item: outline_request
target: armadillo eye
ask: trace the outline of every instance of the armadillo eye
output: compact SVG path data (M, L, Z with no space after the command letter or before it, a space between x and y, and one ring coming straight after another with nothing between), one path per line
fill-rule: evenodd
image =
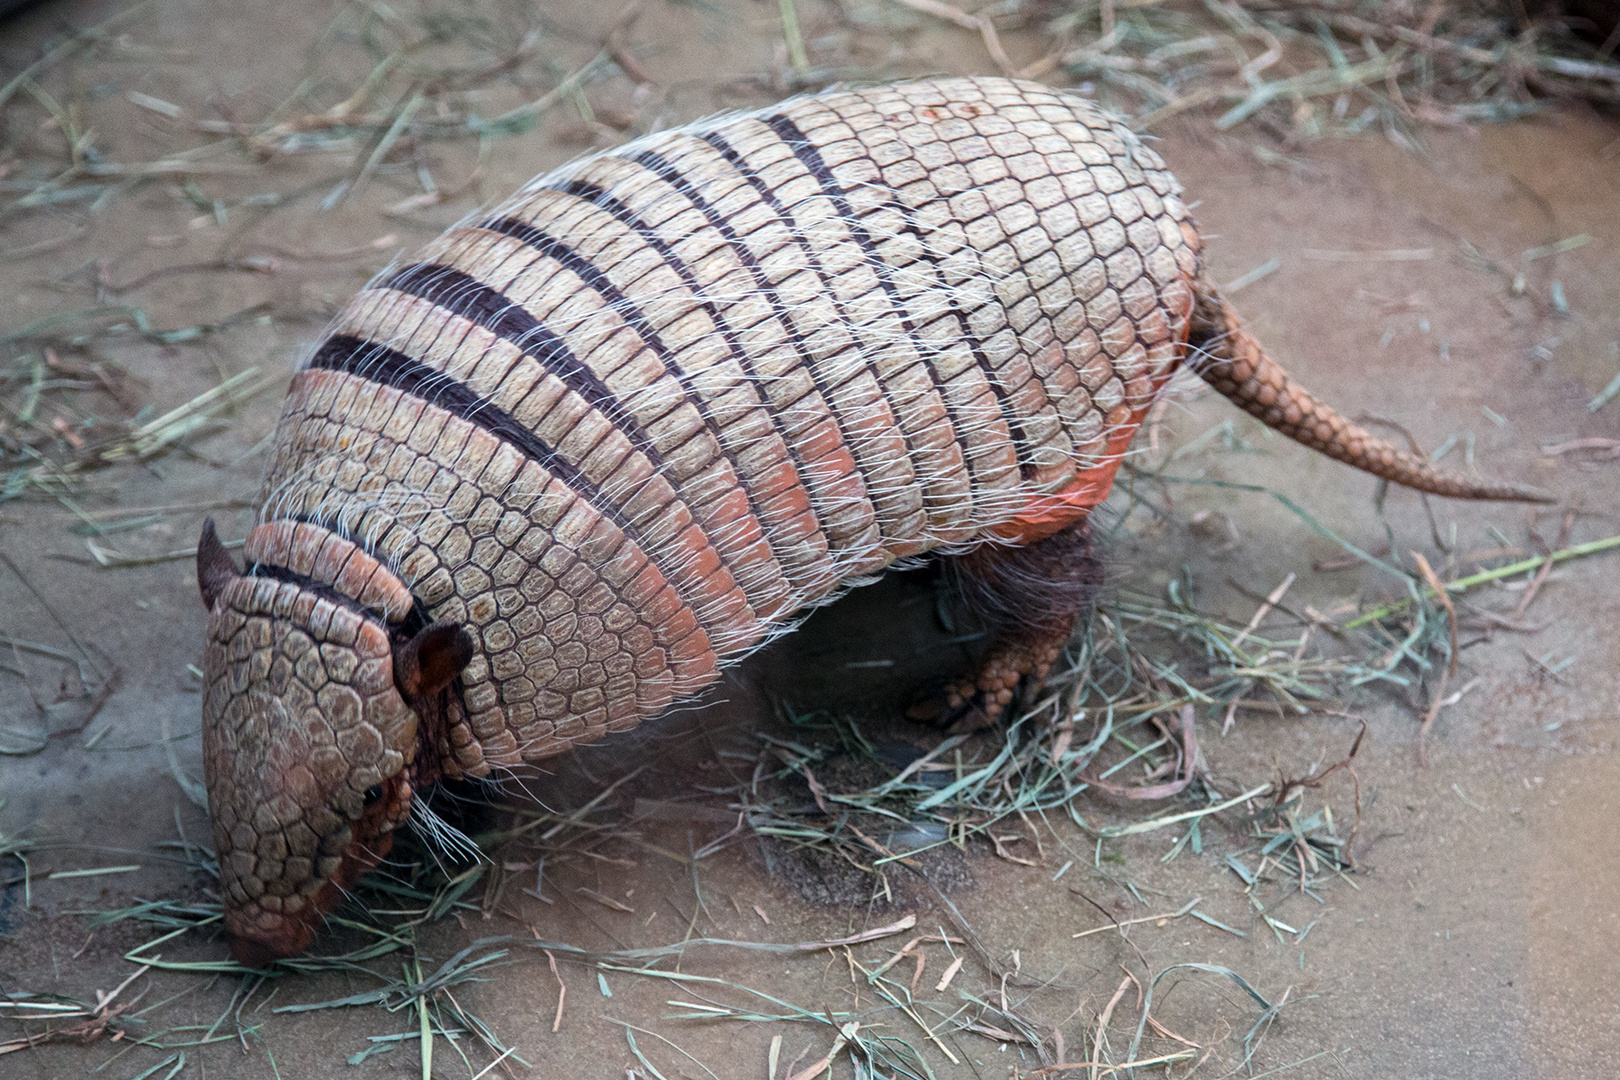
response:
M384 788L380 785L373 785L364 792L364 806L370 807L377 803L382 797L384 793Z

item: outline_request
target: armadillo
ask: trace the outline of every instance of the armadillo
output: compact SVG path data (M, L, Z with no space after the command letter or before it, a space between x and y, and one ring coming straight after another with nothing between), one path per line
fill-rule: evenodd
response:
M651 135L540 177L507 201L456 226L353 298L291 382L241 571L206 522L198 551L198 579L209 614L203 712L204 763L228 929L236 957L252 963L301 952L344 893L383 858L421 788L443 777L483 777L634 726L717 680L721 667L790 627L798 614L903 559L941 552L1023 618L1009 622L977 671L944 691L944 713L993 718L1056 657L1094 572L1084 523L1105 496L1144 414L1182 363L1267 425L1345 463L1422 491L1463 498L1542 499L1535 489L1454 477L1350 424L1270 360L1208 280L1194 223L1162 158L1091 100L1042 85L1000 78L950 78L828 92Z

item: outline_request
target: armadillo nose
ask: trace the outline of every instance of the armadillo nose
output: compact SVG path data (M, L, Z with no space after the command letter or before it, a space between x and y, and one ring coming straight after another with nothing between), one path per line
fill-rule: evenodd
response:
M252 914L256 916L245 932L242 923L246 922L241 912L227 912L227 930L232 958L247 967L262 968L277 960L294 956L306 950L314 937L314 928L303 922L260 910Z
M267 942L252 938L233 935L230 939L230 950L232 959L246 967L253 968L264 968L274 961L290 954L277 949Z

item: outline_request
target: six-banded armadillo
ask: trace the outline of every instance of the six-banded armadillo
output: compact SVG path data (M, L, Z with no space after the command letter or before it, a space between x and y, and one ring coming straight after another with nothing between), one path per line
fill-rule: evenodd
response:
M324 913L385 854L418 789L442 776L479 776L632 726L715 680L720 667L788 626L794 614L905 557L942 549L1025 617L993 646L979 673L947 691L946 708L995 717L1021 680L1042 677L1075 618L1071 586L1092 580L1083 522L1105 495L1140 420L1179 363L1190 360L1224 394L1276 429L1355 466L1418 489L1467 498L1537 498L1532 490L1447 477L1342 420L1267 359L1205 278L1196 229L1162 160L1092 102L1038 84L976 77L831 92L647 137L540 178L502 205L452 230L354 298L291 385L242 574L205 524L197 570L210 615L203 728L205 763L228 925L238 957L255 961L304 949Z

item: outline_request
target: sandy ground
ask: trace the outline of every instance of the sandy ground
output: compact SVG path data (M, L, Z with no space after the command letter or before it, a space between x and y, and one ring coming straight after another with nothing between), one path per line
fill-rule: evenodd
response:
M1278 894L1269 913L1309 936L1272 934L1221 859L1242 842L1210 828L1204 854L1161 863L1174 831L1110 843L1107 862L1079 830L1058 821L1024 866L973 848L950 896L989 954L1029 976L1000 989L971 954L950 993L928 994L950 957L932 944L919 996L1010 994L1041 1031L1082 1047L1122 978L1187 962L1228 965L1283 1008L1254 1057L1252 1070L1302 1077L1606 1076L1620 1030L1620 758L1620 596L1612 553L1558 568L1521 620L1535 631L1465 634L1455 702L1440 712L1419 768L1416 719L1428 698L1361 693L1338 715L1243 712L1224 738L1215 715L1203 719L1209 768L1236 790L1340 758L1365 718L1359 871L1320 897ZM1263 341L1308 384L1347 411L1398 419L1428 448L1457 437L1448 461L1547 486L1575 508L1572 543L1620 533L1620 463L1543 453L1547 445L1620 435L1620 403L1586 409L1620 363L1620 169L1614 124L1568 109L1480 131L1426 131L1420 154L1372 136L1257 157L1251 132L1219 137L1193 116L1155 133L1196 206L1218 282L1278 258L1281 267L1235 297ZM186 450L89 476L71 500L86 513L117 507L210 507L227 539L242 536L282 384L336 305L399 251L614 131L557 112L527 136L493 142L477 192L395 217L381 211L418 191L413 168L389 166L329 213L318 206L356 152L284 157L242 171L160 180L120 195L92 217L73 206L0 219L0 290L0 332L100 304L136 305L161 329L238 319L225 331L166 346L131 337L101 340L93 354L130 372L132 401L162 411L253 365L276 383ZM27 903L14 861L0 868L0 987L93 1000L135 971L121 954L156 933L127 923L93 930L80 909L204 893L153 845L208 832L173 775L199 776L197 663L204 619L186 559L109 570L95 566L65 504L32 495L0 506L0 634L76 654L122 679L91 724L27 755L0 757L0 835L38 839ZM619 802L656 808L720 777L782 699L882 721L919 681L950 663L925 586L913 579L856 593L732 675L716 703L565 763L530 784L541 798L564 803L639 768ZM643 850L548 872L551 906L518 896L503 915L442 920L422 936L420 953L436 963L480 937L512 933L607 949L668 944L688 935L782 943L843 936L915 913L920 934L950 924L931 894L882 905L811 903L746 843L689 868ZM221 5L165 0L94 57L45 78L53 94L85 100L105 159L143 162L202 138L125 96L132 90L178 106L184 117L261 116L297 84L307 50L337 9L333 4ZM625 1031L664 1076L764 1076L773 1035L802 1070L832 1046L827 1025L670 1020L677 985L563 964L566 1006L542 957L526 957L454 992L542 1076L618 1076L639 1068ZM1173 512L1109 553L1115 580L1149 591L1187 567L1201 608L1242 620L1286 574L1299 574L1286 605L1327 611L1398 588L1368 571L1312 571L1338 549L1266 496L1170 485ZM650 5L627 37L653 85L606 77L588 90L597 120L664 124L781 95L762 72L781 71L775 4ZM401 1049L367 1058L355 1075L420 1075L413 1014L362 1008L275 1013L370 987L361 975L281 978L238 1013L244 1038L187 1049L182 1076L332 1076L375 1035L412 1034ZM1283 490L1352 542L1447 561L1415 496L1392 492L1379 520L1372 481L1234 419L1248 452L1211 440L1169 471ZM887 957L899 939L792 958L696 949L681 969L767 992L812 1012L869 1010L873 994L848 965ZM799 4L813 46L890 74L993 70L976 36L951 30L842 26L820 5ZM0 722L12 748L79 723L86 706L70 664L18 650L0 668ZM1229 983L1161 981L1154 1017L1213 1054L1200 1076L1233 1070L1257 1011ZM0 1059L5 1077L135 1076L173 1054L126 1041L32 1048ZM149 971L127 993L152 1030L213 1025L243 984ZM921 1049L934 1077L1001 1076L1039 1064L1028 1050L965 1034L935 1043L893 1009L870 1020ZM1532 542L1524 507L1434 504L1437 532L1456 553ZM90 26L116 6L63 1L0 26L0 75L19 70L59 25ZM546 6L546 54L565 72L594 56L614 12L560 3ZM656 812L638 823L646 843L684 852L726 830L719 796L682 816ZM178 509L102 543L142 556L189 547L204 510ZM1126 919L1179 909L1192 897L1245 938L1185 919L1074 939L1103 920L1075 889ZM1235 415L1205 395L1173 407L1152 460ZM443 189L471 174L479 149L471 140L422 150ZM278 252L258 269L171 274L111 295L154 269ZM12 130L13 153L61 156L60 133ZM196 936L164 945L166 959L218 959L224 945ZM1118 1062L1139 1014L1129 990L1110 1029ZM435 1075L476 1074L490 1055L464 1061L440 1040ZM1342 820L1353 815L1352 787L1342 773L1320 793ZM1522 265L1523 251L1585 233L1590 243ZM45 880L45 871L140 864L129 873ZM1188 525L1201 509L1226 514L1238 535ZM306 193L281 208L241 201L265 191ZM582 886L617 900L625 912L577 898ZM705 984L696 992L741 1006L747 997ZM355 258L314 258L392 236ZM1534 526L1549 541L1560 525L1551 511ZM1461 257L1464 240L1502 271ZM1088 803L1087 815L1142 814ZM1484 602L1511 611L1513 591Z

